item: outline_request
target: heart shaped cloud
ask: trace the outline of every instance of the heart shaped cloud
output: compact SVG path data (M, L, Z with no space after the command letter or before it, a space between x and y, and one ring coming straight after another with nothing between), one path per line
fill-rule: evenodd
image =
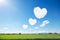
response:
M30 25L34 25L38 22L37 21L36 19L29 18L29 20L28 20Z
M44 18L45 17L47 13L47 9L46 8L42 8L42 9L39 7L35 7L34 10L34 15L39 19Z
M28 25L24 24L23 23L23 27L22 25L23 29L27 29L28 27Z

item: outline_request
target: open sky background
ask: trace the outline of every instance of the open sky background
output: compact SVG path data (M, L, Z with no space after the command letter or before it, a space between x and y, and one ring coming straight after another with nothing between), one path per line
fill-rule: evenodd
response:
M20 33L18 32L25 33L42 33L55 32L60 33L60 0L3 0L5 1L1 3L0 1L0 33ZM47 14L44 18L40 19L36 18L33 11L35 7L46 8L47 10ZM36 21L38 22L34 25L33 26L29 24L28 19L31 18L38 20ZM45 20L49 20L50 23L44 26L45 27L40 27L40 24ZM23 28L23 24L27 25L29 26L25 29Z

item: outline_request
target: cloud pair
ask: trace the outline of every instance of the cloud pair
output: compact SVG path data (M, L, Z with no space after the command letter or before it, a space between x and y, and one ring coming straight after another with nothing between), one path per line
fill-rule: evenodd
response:
M38 22L37 21L36 19L29 18L28 22L29 22L30 25L34 25ZM23 27L22 25L23 29L27 29L28 27L28 25L24 24L23 23Z
M50 21L49 20L45 20L41 23L43 24L40 24L40 27L43 27L50 23ZM35 25L37 22L37 20L35 19L30 18L29 21L30 25Z

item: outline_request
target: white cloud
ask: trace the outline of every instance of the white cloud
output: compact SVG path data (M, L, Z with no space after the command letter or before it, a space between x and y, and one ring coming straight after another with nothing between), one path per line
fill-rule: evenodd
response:
M16 30L18 31L14 30L15 31L11 30L1 30L0 33L4 33L5 34L10 33L8 34L16 33L17 34L21 32L22 31Z
M32 31L26 32L22 32L22 34L35 34L42 33L46 33L48 31L43 30L40 30L36 31Z
M45 22L44 20L40 26L41 27L43 27L50 23L48 20L45 20Z
M28 25L24 24L23 23L23 27L22 25L23 29L27 29L28 27Z
M36 17L36 18L40 19L45 17L47 13L47 9L46 8L42 8L42 9L39 7L35 7L34 10L34 14Z
M9 28L7 27L2 28L6 30Z
M38 22L37 21L36 19L29 18L28 22L29 22L30 25L34 25Z
M48 32L44 30L40 30L40 31L37 32L39 33L44 33Z
M40 28L36 27L35 27L36 30Z
M20 24L16 22L12 23L14 22L10 23L0 24L0 33L17 33L21 30L18 29L20 25Z

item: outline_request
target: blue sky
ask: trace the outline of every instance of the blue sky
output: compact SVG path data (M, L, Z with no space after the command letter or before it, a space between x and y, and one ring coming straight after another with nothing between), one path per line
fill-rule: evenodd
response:
M19 33L20 31L21 33L48 33L48 32L53 32L54 33L54 32L60 33L60 0L3 0L3 1L0 1L0 33ZM47 11L46 15L43 18L38 18L38 17L36 17L35 13L34 13L34 8L41 8L43 10L44 7L46 10ZM32 22L29 22L32 21ZM30 24L30 23L32 23ZM42 15L43 16L43 15ZM31 20L30 19L31 19ZM30 20L30 21L29 20ZM45 24L44 24L45 23Z

